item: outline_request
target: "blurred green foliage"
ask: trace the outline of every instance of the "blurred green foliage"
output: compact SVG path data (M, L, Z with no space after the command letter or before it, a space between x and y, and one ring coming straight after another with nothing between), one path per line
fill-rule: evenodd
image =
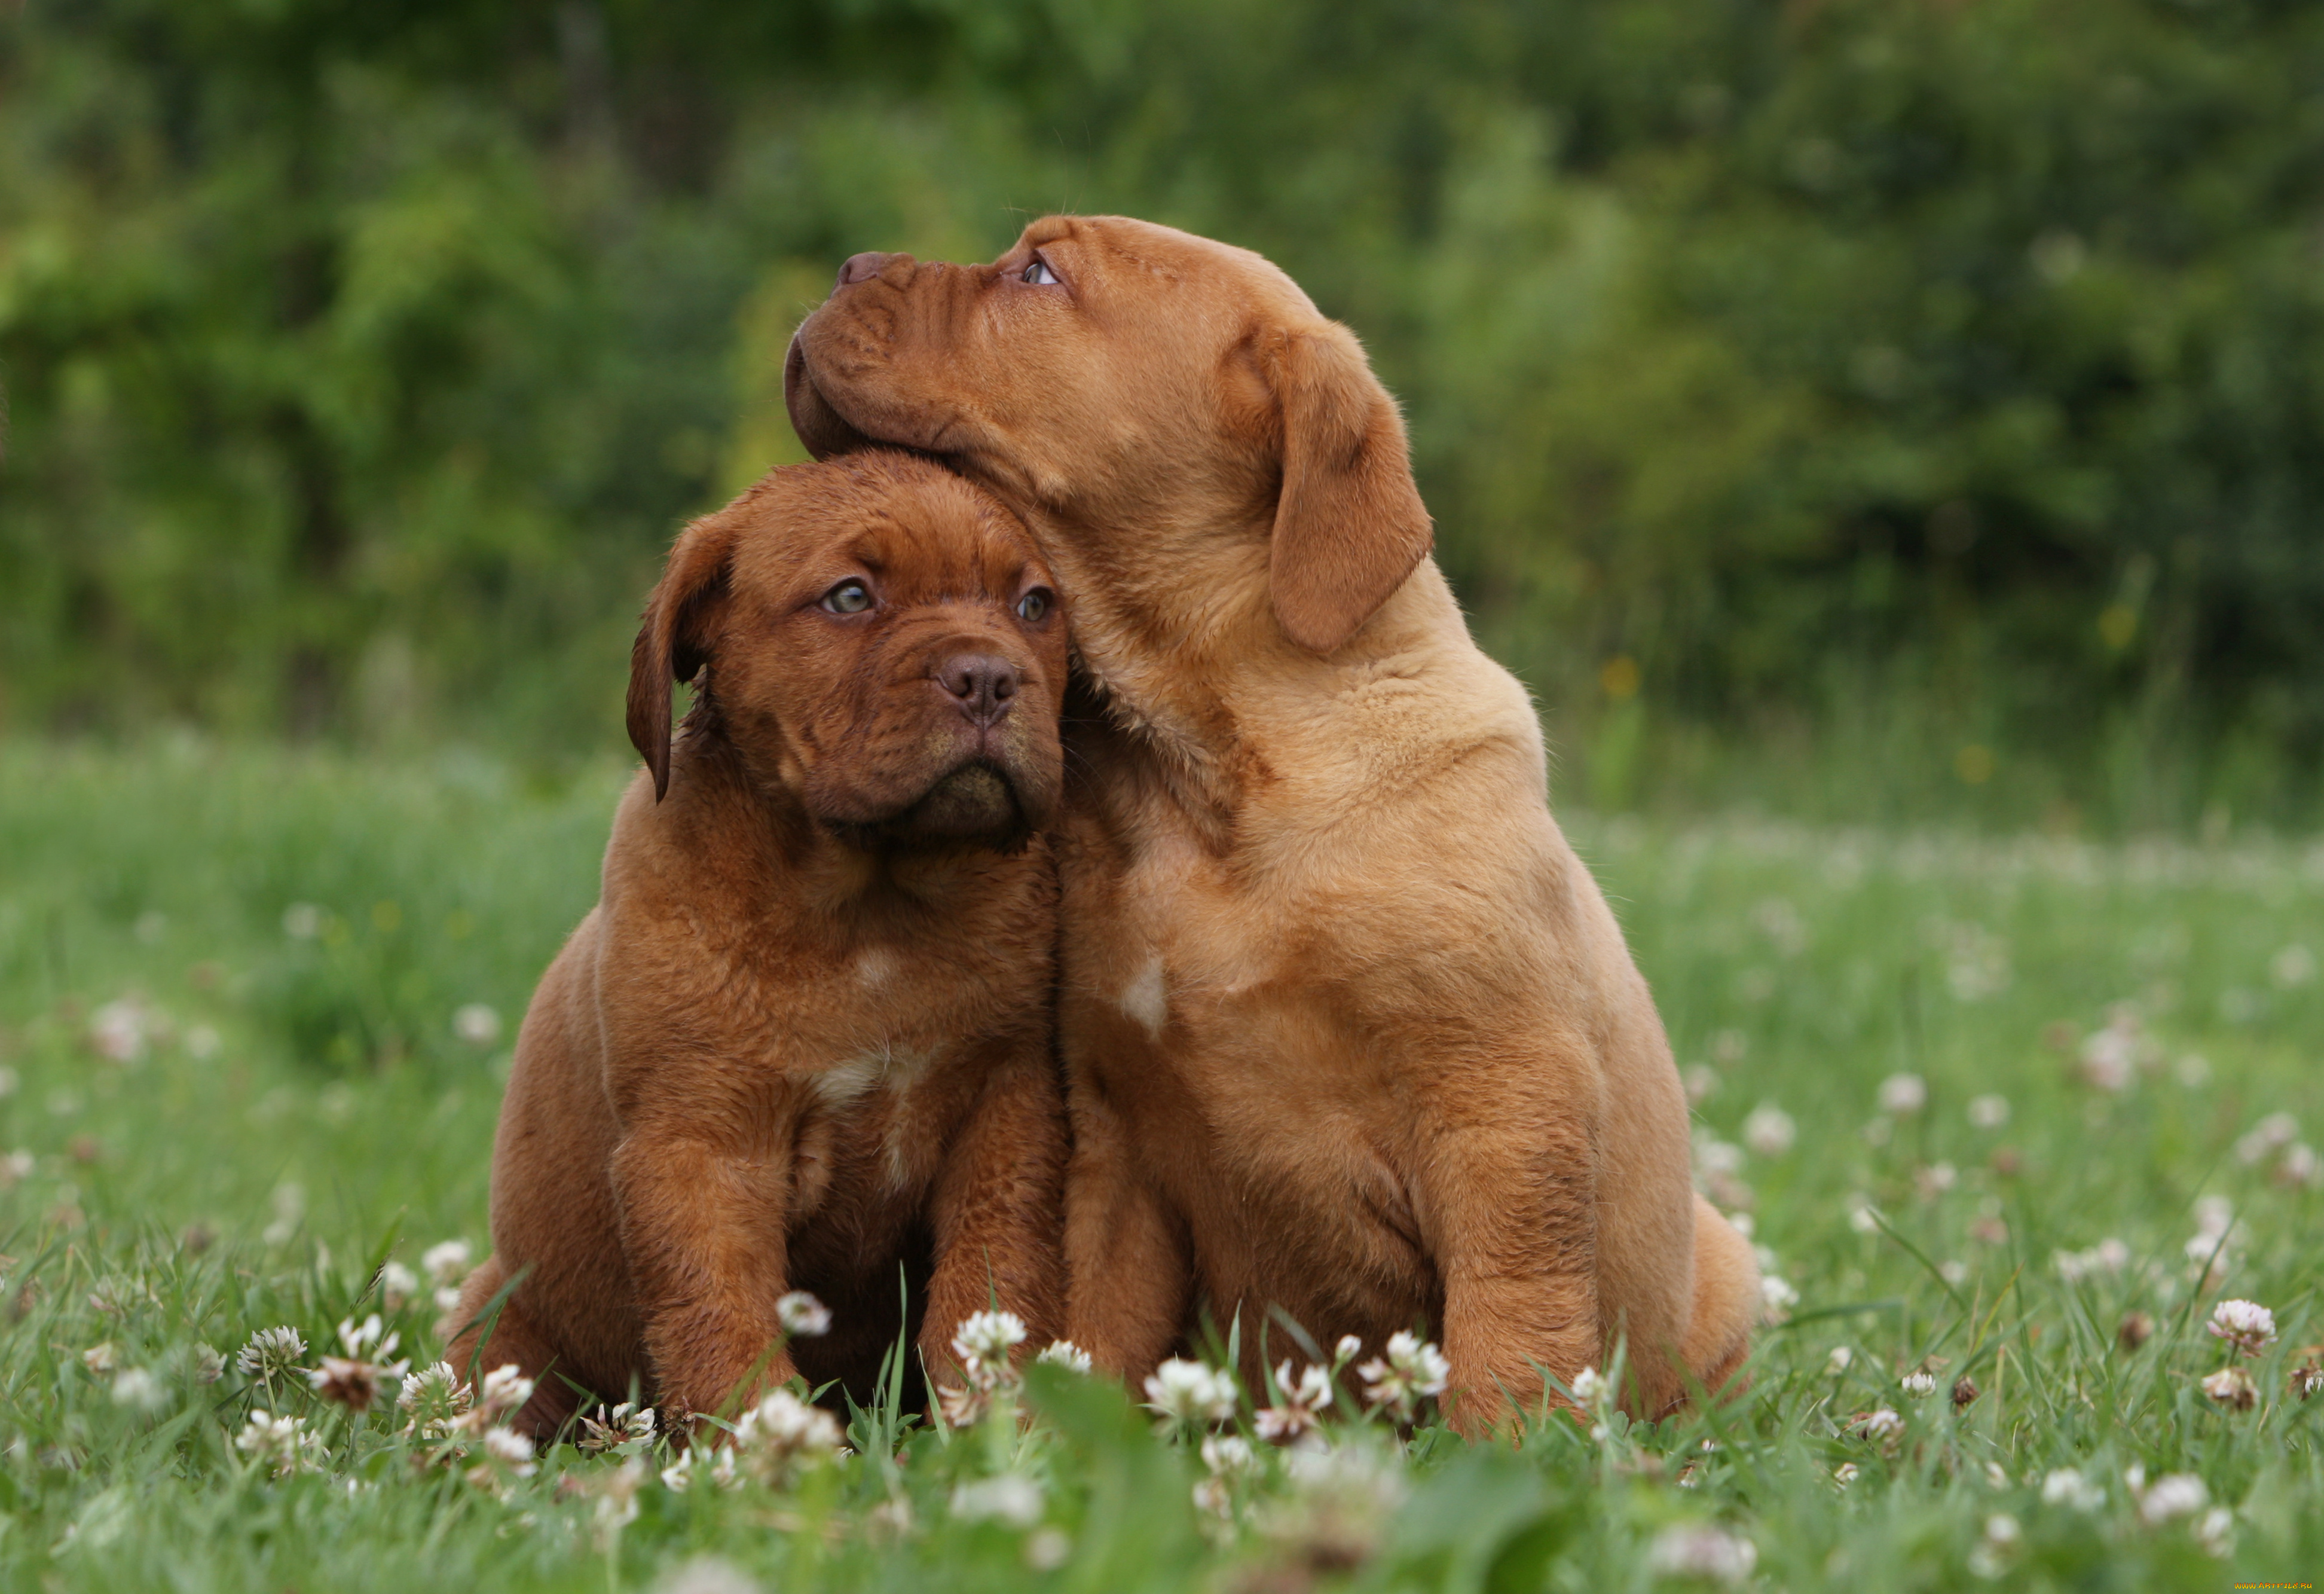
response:
M1755 787L1797 806L1865 812L1936 791L2012 813L2179 823L2223 801L2273 818L2311 817L2324 737L2324 9L2300 0L1188 0L419 1L386 8L319 0L26 0L0 15L0 366L11 425L0 487L0 725L107 732L167 720L384 742L485 737L534 757L617 746L622 653L637 604L674 524L788 457L776 363L790 326L858 247L983 258L1046 209L1127 210L1260 248L1361 332L1407 408L1444 559L1488 643L1541 694L1570 779L1600 806Z

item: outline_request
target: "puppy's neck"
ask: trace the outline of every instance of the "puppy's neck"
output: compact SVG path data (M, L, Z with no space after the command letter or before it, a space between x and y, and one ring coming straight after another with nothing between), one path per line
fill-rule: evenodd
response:
M1326 657L1292 642L1275 616L1268 583L1272 505L1247 514L1189 525L1159 520L1128 535L1083 527L1060 512L1035 513L1044 543L1069 595L1076 655L1100 709L1216 850L1224 850L1250 780L1263 778L1266 764L1256 746L1279 746L1321 727L1313 709L1349 684L1443 649L1449 635L1467 642L1466 628L1439 570L1427 559L1346 644Z

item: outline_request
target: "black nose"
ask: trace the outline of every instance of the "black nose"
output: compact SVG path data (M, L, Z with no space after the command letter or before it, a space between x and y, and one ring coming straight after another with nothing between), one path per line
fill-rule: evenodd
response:
M864 252L852 255L842 265L838 273L837 285L843 287L868 280L879 274L885 265L895 257L891 253Z
M936 680L956 700L963 712L977 724L991 727L1009 712L1021 681L1019 670L1006 660L989 654L960 654L945 661L936 672Z

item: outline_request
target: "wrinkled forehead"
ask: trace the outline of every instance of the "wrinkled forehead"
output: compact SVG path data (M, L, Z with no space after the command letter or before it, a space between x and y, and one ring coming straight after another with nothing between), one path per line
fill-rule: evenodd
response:
M1286 322L1319 316L1314 303L1287 274L1257 252L1132 218L1057 215L1042 218L1027 227L1011 255L1028 256L1036 250L1062 252L1086 279L1117 290L1138 279L1175 290L1176 294L1227 299L1270 319Z
M785 470L752 502L752 520L736 551L735 579L777 598L868 570L897 601L987 597L1012 602L1028 580L1047 583L1052 579L1031 537L1010 512L980 488L922 461L905 467L849 459Z

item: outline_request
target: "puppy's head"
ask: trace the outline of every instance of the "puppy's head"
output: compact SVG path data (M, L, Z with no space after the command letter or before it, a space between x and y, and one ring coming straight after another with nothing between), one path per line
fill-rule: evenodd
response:
M1431 545L1431 525L1413 482L1402 421L1351 331L1323 317L1282 271L1248 251L1130 218L1051 217L1028 226L1013 248L988 265L922 264L907 255L857 255L844 265L832 297L800 327L787 358L786 390L796 431L819 458L883 441L940 455L1099 547L1056 551L1119 570L1129 540L1171 524L1266 538L1267 595L1286 634L1303 645L1327 653L1344 642L1403 581Z
M883 450L776 470L724 508L689 525L676 543L635 642L628 711L629 734L652 772L658 800L669 785L672 681L697 681L706 727L728 742L754 777L793 792L815 820L873 843L973 842L1013 849L1053 814L1062 778L1057 722L1066 663L1066 626L1050 573L1020 522L985 491L929 463Z

